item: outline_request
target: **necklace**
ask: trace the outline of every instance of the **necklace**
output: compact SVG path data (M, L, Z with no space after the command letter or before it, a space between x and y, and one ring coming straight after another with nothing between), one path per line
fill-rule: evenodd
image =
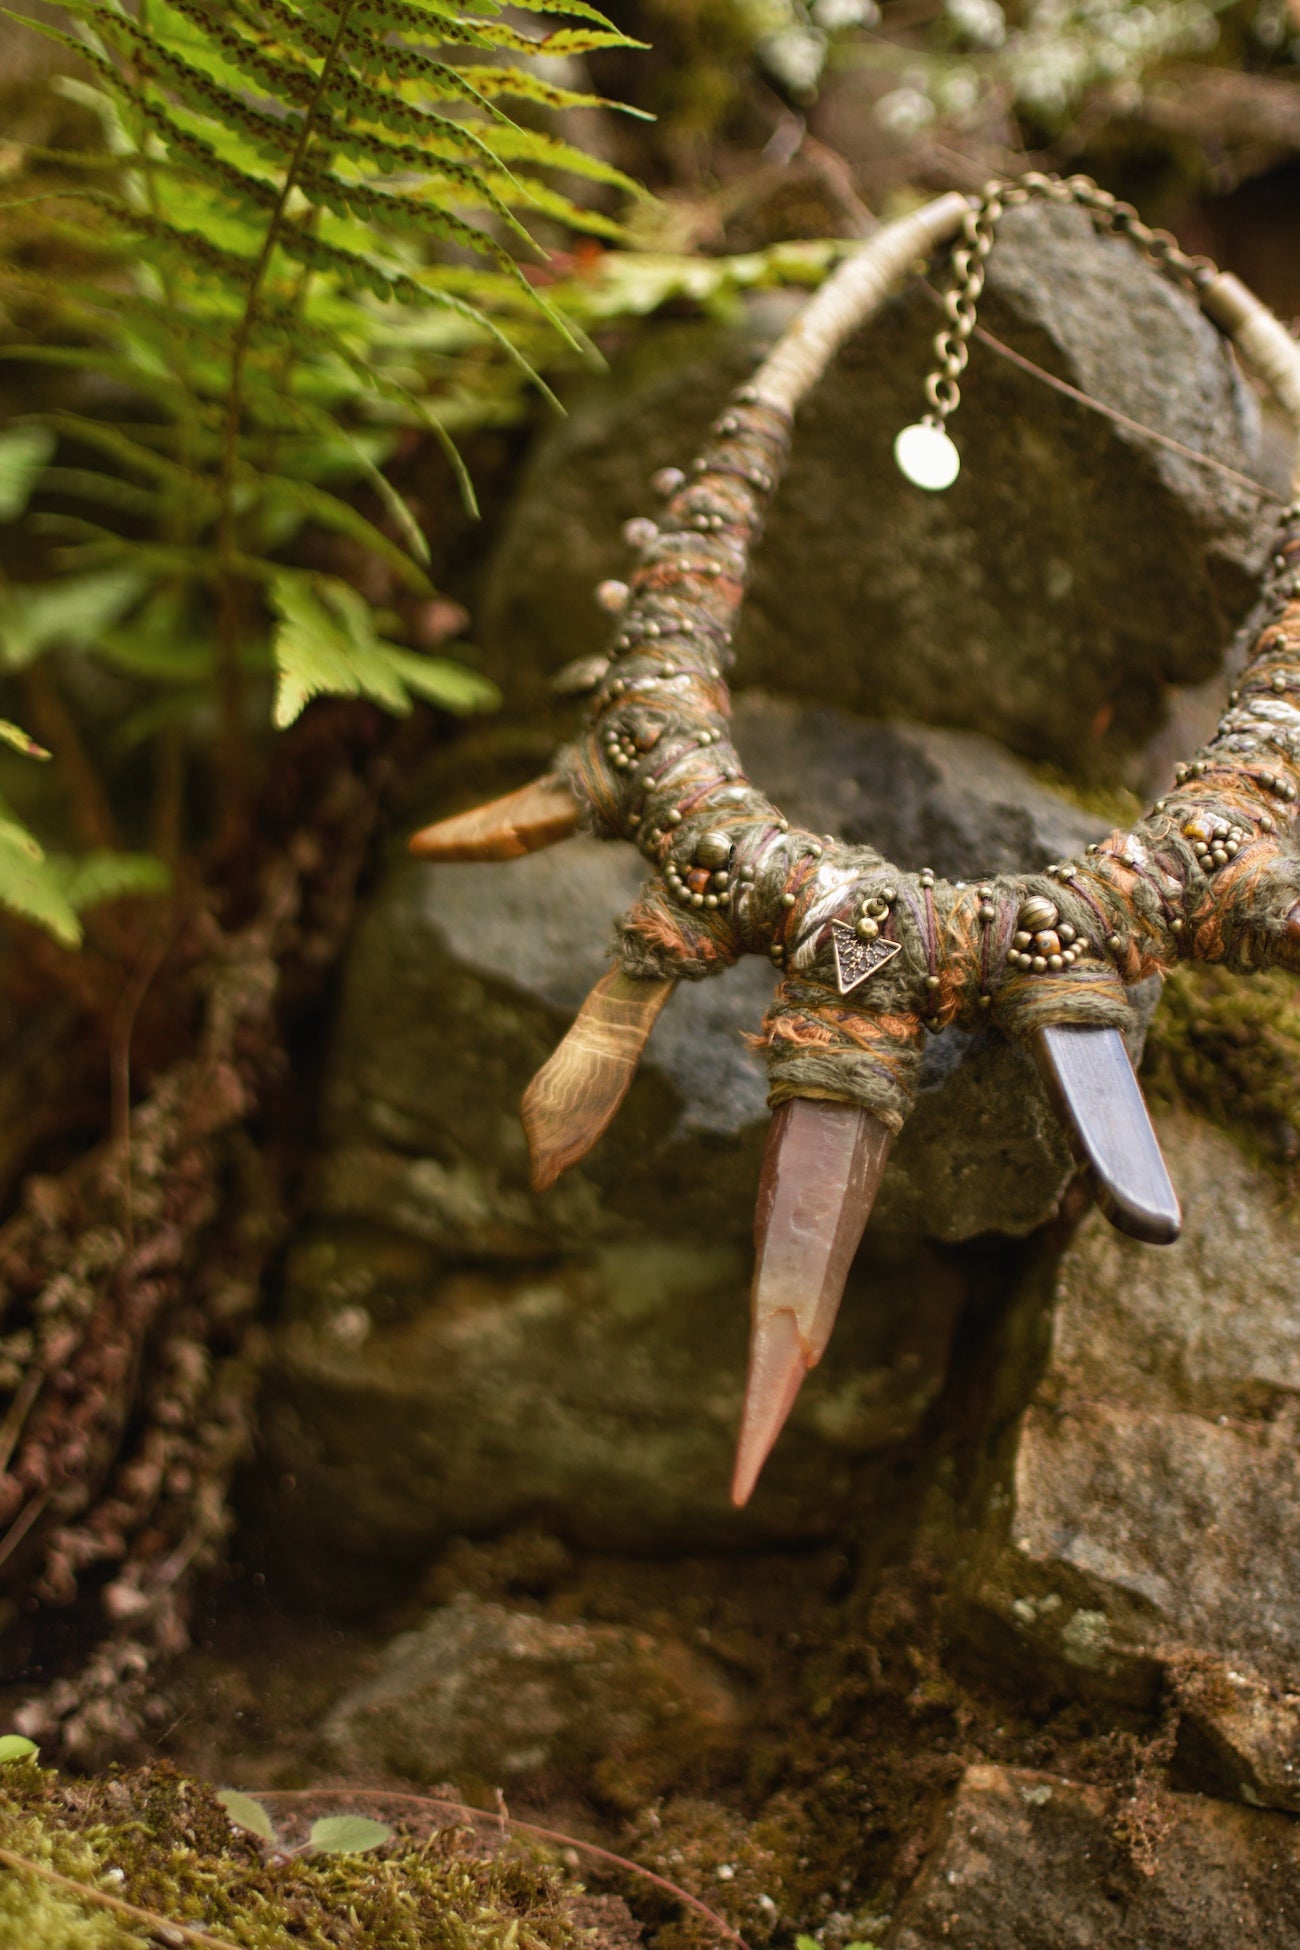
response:
M534 785L415 835L413 852L437 860L512 859L586 830L635 843L653 870L632 910L617 923L617 956L522 1102L535 1188L543 1191L597 1142L621 1104L654 1023L679 981L719 974L745 954L767 955L781 979L762 1027L773 1111L758 1190L750 1359L732 1500L746 1502L808 1371L820 1360L890 1151L915 1099L925 1034L993 1025L1030 1048L1075 1153L1114 1224L1152 1245L1176 1238L1181 1213L1120 1034L1132 1018L1127 988L1186 959L1222 962L1243 974L1275 963L1300 969L1300 870L1286 848L1300 793L1300 468L1264 575L1261 628L1217 732L1139 821L1040 874L998 875L972 885L898 868L873 849L796 829L746 776L729 738L731 642L764 509L784 470L794 412L849 334L871 319L906 272L950 244L951 277L922 419L895 441L898 466L919 491L943 491L961 463L946 426L957 406L989 253L1005 208L1035 198L1079 205L1192 294L1268 386L1300 436L1300 344L1236 278L1185 252L1086 177L1026 176L970 199L953 193L884 228L829 279L718 419L690 474L667 468L652 483L667 505L624 531L640 555L629 584L602 584L600 600L619 615L608 661L598 669L586 731Z

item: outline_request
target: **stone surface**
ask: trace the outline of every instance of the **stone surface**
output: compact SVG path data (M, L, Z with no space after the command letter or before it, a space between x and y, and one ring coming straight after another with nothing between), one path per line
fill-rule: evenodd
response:
M1300 1810L1300 1718L1294 1693L1300 1670L1300 1465L1295 1452L1300 1390L1300 1224L1278 1201L1275 1185L1225 1135L1206 1125L1165 1117L1161 1134L1185 1211L1185 1235L1171 1248L1145 1248L1123 1239L1094 1214L1086 1220L1055 1275L1045 1318L1035 1291L1023 1303L1049 1336L1046 1364L987 1499L968 1591L977 1609L998 1619L1024 1656L1035 1656L1076 1687L1150 1697L1161 1674L1186 1703L1193 1739L1208 1742L1232 1791Z
M1149 737L1166 684L1200 682L1214 671L1235 619L1248 605L1266 539L1251 491L1060 396L983 346L976 346L953 428L966 464L949 493L931 496L905 486L891 459L894 434L920 416L937 312L916 288L852 343L801 412L793 462L773 510L737 643L738 679L871 712L988 731L1021 752L1085 771ZM480 639L513 707L537 708L548 671L605 646L609 626L592 601L595 584L628 566L618 528L628 517L654 512L648 477L666 462L685 465L729 388L747 374L774 319L769 306L746 327L692 326L660 332L582 397L540 446L499 547L480 615ZM1098 238L1083 213L1037 207L1008 215L992 257L981 322L1015 349L1136 421L1249 474L1258 462L1254 401L1199 310L1120 240Z
M442 1256L394 1232L326 1225L298 1240L286 1269L287 1291L262 1410L263 1480L258 1509L285 1581L327 1578L334 1606L364 1608L399 1593L452 1535L488 1536L535 1522L573 1541L612 1550L692 1550L834 1537L878 1488L890 1452L915 1432L942 1382L964 1283L942 1259L920 1247L889 1256L878 1244L854 1269L828 1360L809 1380L751 1506L736 1513L727 1498L745 1374L750 1262L741 1249L678 1236L612 1244L569 1262L449 1269Z
M885 1938L885 1950L1276 1950L1300 1940L1300 1831L1289 1819L1191 1795L1160 1793L1151 1798L1145 1847L1136 1860L1115 1833L1124 1811L1105 1790L1023 1770L976 1765L967 1769L933 1852Z
M741 1717L738 1702L717 1666L681 1643L614 1626L552 1620L466 1596L432 1613L423 1625L394 1639L381 1656L376 1674L345 1695L322 1724L321 1743L328 1762L353 1778L379 1773L427 1785L449 1782L472 1794L521 1788L534 1794L556 1784L584 1790L629 1812L681 1781L736 1741Z

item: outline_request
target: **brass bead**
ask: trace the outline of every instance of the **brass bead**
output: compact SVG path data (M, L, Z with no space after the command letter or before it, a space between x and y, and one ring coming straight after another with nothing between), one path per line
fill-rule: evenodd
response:
M694 858L700 865L713 869L723 868L730 859L732 848L731 836L723 830L710 829L701 834L695 845Z
M1053 902L1041 896L1032 896L1022 904L1018 917L1021 928L1033 933L1054 927L1059 919L1059 910Z

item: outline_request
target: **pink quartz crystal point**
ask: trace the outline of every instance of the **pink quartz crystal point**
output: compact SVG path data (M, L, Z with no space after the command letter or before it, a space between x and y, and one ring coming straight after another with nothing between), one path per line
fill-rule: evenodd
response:
M865 1228L887 1159L893 1134L868 1111L849 1103L798 1098L779 1106L773 1117L766 1143L755 1218L756 1253L749 1369L732 1492L734 1505L744 1506L793 1406L806 1373L819 1361L830 1337L850 1267Z

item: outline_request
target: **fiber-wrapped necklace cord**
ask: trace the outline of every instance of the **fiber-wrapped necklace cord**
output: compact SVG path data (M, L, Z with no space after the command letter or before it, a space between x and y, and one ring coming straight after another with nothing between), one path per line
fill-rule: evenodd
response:
M945 445L985 263L1001 210L1032 195L1081 204L1191 290L1270 387L1300 434L1300 345L1237 280L1185 255L1088 180L1029 177L971 200L951 194L885 229L837 271L722 414L689 474L666 468L653 482L665 503L657 520L637 518L624 531L639 558L628 584L602 584L599 599L620 613L608 660L587 677L595 692L584 736L558 754L552 775L501 800L423 830L411 846L424 859L510 859L586 830L635 843L653 870L634 907L616 926L616 959L523 1099L535 1188L544 1189L594 1145L620 1106L653 1025L678 980L718 975L745 954L767 955L782 977L761 1030L774 1108L758 1195L750 1366L732 1498L746 1501L808 1370L821 1358L888 1154L914 1102L926 1033L994 1024L1033 1051L1072 1144L1115 1223L1154 1244L1176 1237L1180 1215L1120 1036L1133 1015L1125 988L1184 959L1221 962L1244 973L1273 963L1300 969L1300 865L1289 849L1300 788L1300 479L1268 562L1258 635L1217 731L1140 821L1041 874L997 875L971 885L899 868L873 849L795 828L746 775L729 736L731 643L764 510L785 468L794 410L846 337L877 310L899 278L944 243L959 238L924 436Z

